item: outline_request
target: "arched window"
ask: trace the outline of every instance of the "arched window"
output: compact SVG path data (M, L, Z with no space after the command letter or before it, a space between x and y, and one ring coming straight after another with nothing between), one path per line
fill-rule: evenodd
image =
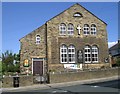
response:
M61 23L59 27L59 31L61 35L65 35L66 33L66 25L63 23Z
M75 63L75 47L72 45L71 44L68 48L68 55L69 61L67 62L71 63Z
M85 61L85 63L91 63L91 50L90 46L86 45L88 46L85 46L84 50L84 54L85 56L84 55Z
M40 35L37 35L36 38L36 44L40 44Z
M67 46L66 45L62 45L60 48L60 55L61 63L67 63Z
M68 35L73 35L74 33L74 28L73 24L69 23L71 24L68 24Z
M89 25L87 24L85 24L83 28L84 35L89 35L90 34L89 29Z
M91 33L92 35L96 35L96 26L97 25L93 24L91 26Z
M96 46L92 46L92 62L94 63L98 62L98 47Z
M77 12L72 16L77 17L82 17L82 14L78 12Z

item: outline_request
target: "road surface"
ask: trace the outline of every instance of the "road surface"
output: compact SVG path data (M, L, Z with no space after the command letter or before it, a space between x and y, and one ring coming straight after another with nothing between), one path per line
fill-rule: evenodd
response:
M48 85L46 84L48 88L49 89L43 89L37 88L29 90L18 92L4 92L1 94L120 94L118 93L120 89L119 82L120 80L111 80L113 81L100 82L89 84L82 84L81 86L81 84L69 86L59 87L54 87L50 86L50 84Z

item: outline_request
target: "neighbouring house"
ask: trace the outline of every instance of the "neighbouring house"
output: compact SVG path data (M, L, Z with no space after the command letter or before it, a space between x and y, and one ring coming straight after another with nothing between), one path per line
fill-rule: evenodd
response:
M109 48L109 53L111 57L110 60L111 58L111 64L113 67L116 66L116 61L119 57L120 59L120 39L119 39L117 44L116 44Z
M47 74L52 71L56 72L60 72L65 70L68 69L75 69L94 68L99 68L103 66L109 67L110 65L109 61L108 60L108 48L107 29L106 31L107 24L99 18L79 4L77 3L65 10L61 13L47 21L47 22L32 32L20 39L21 46L20 47L20 68L22 74L27 73L35 75L45 76Z

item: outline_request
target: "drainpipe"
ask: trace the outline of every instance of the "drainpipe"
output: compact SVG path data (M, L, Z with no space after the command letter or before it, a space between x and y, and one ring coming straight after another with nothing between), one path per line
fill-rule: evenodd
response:
M46 21L45 26L46 34L45 32L46 36L46 73L47 83L49 83L49 75L48 62L48 52L47 54L48 50L47 47L48 49L47 44L47 23Z

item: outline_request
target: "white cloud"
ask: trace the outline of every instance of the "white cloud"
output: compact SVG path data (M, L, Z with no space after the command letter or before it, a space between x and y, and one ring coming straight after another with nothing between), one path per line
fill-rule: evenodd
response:
M109 48L118 43L118 41L114 42L108 42L108 46Z

